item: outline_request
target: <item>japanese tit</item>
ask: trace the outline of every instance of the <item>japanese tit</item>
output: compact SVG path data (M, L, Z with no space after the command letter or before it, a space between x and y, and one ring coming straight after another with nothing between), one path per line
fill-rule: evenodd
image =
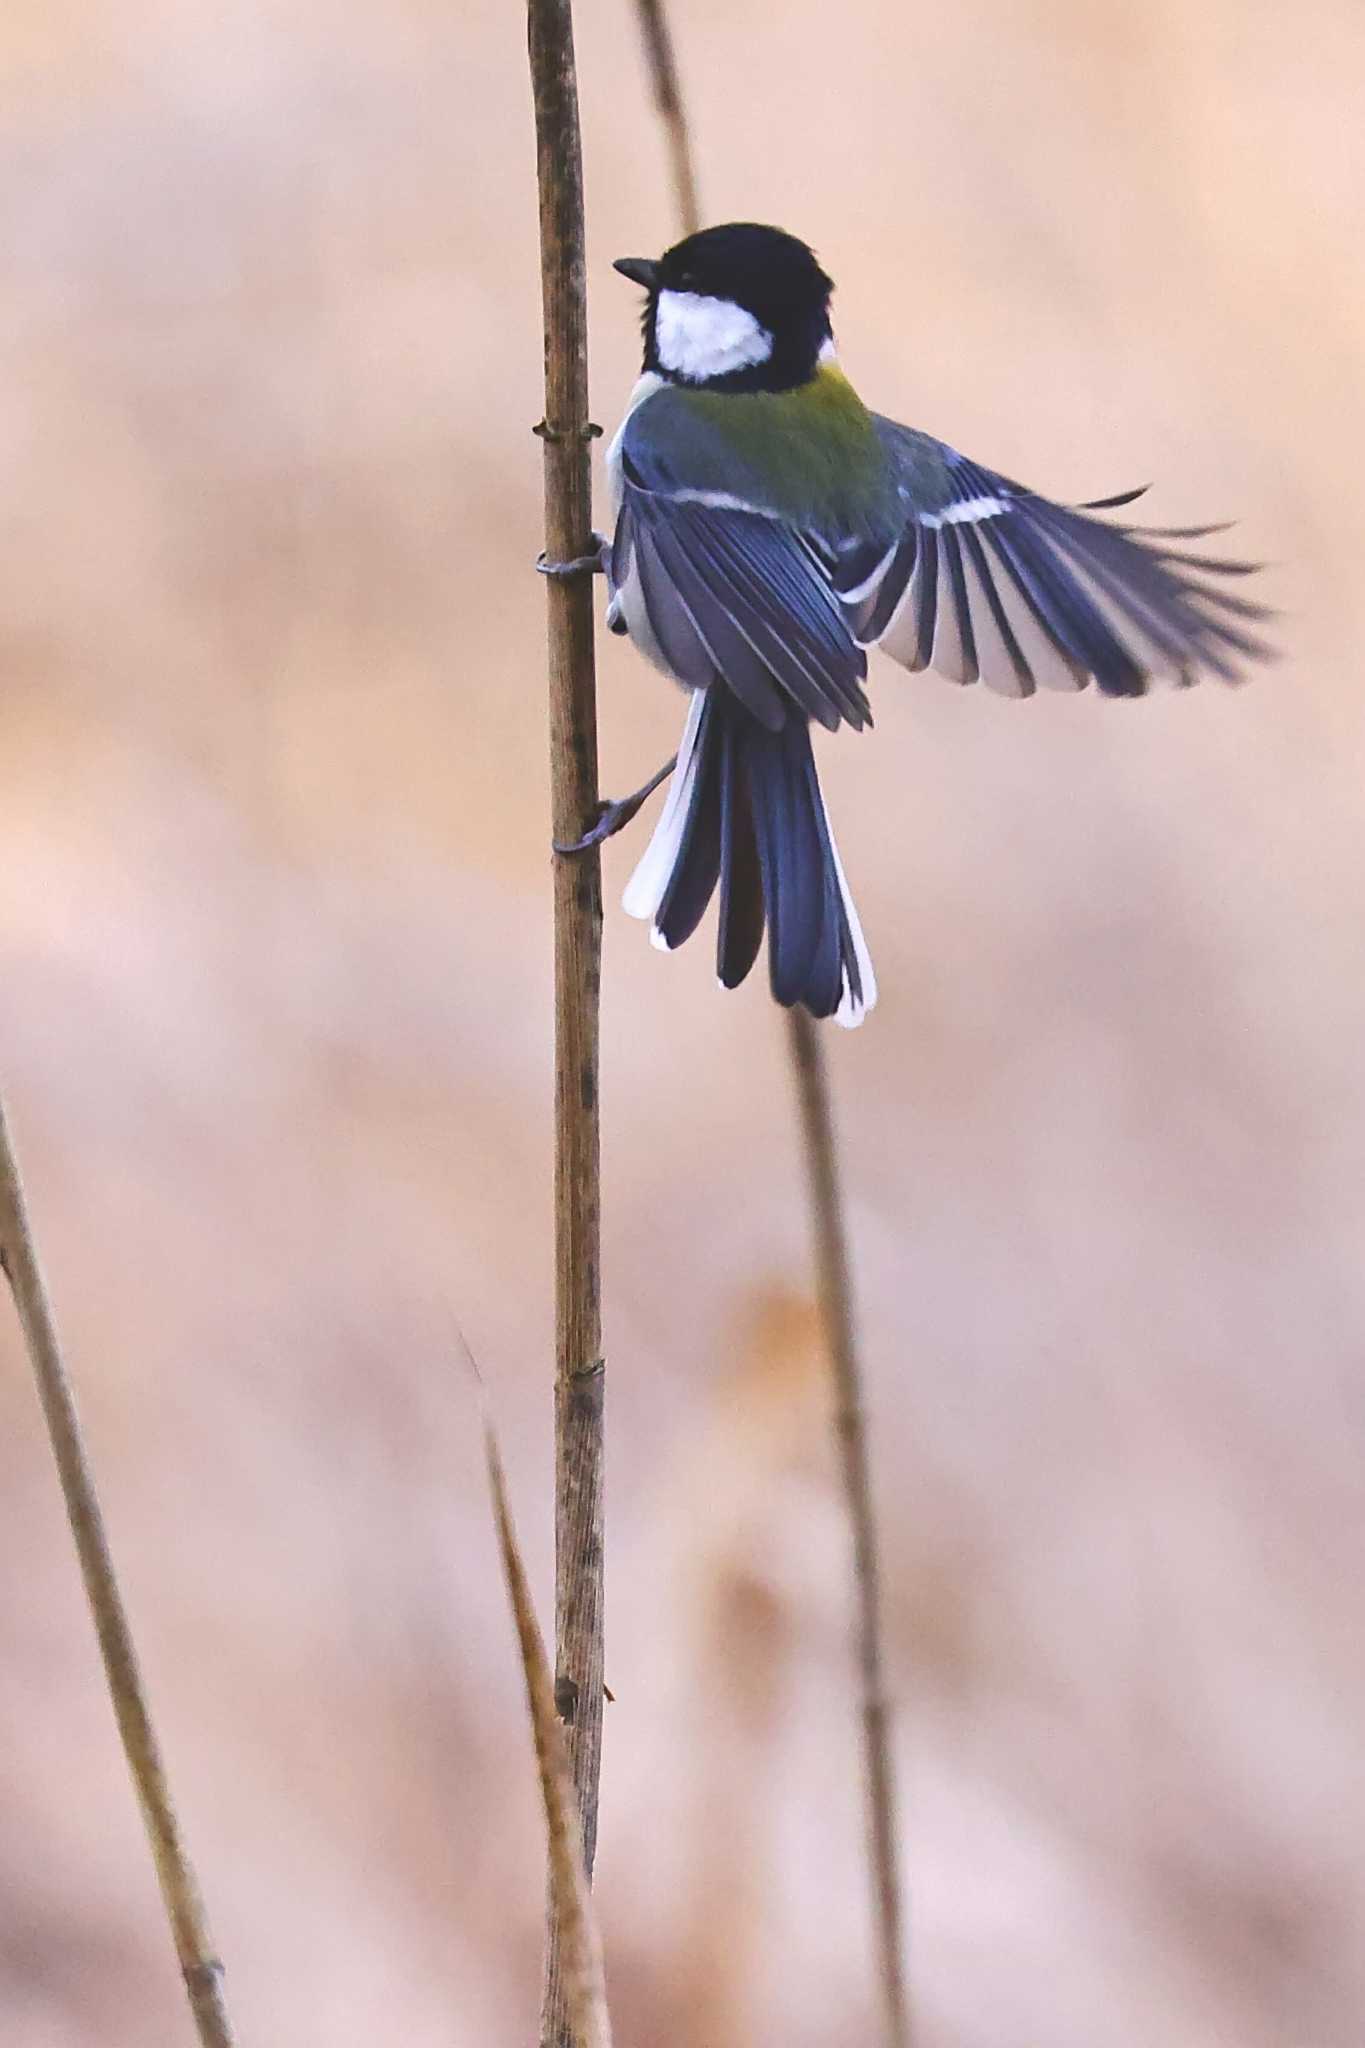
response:
M1158 676L1189 686L1204 672L1236 681L1241 662L1269 652L1246 626L1265 613L1223 585L1253 565L1194 556L1172 545L1219 529L1142 529L1089 515L1131 503L1137 490L1075 508L1060 505L865 407L837 363L828 309L833 285L806 244L770 226L731 223L688 236L658 260L622 259L614 267L646 289L643 370L607 459L616 523L605 557L610 623L691 694L686 725L666 806L623 899L665 950L686 941L719 890L718 976L727 989L746 978L766 933L774 998L854 1026L876 1002L874 972L818 783L809 725L870 727L866 648L879 645L899 664L1024 698L1041 686L1136 697Z

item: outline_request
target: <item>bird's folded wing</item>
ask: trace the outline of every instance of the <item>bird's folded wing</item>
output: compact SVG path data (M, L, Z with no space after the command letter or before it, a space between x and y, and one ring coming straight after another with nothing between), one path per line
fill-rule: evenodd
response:
M871 720L865 690L866 658L831 582L831 556L818 542L772 514L728 494L652 484L628 448L622 464L621 502L611 564L611 582L619 590L636 574L649 625L669 667L684 682L703 689L719 677L762 724L775 731L784 725L789 704L832 731L845 721L859 730Z
M878 644L909 670L931 668L963 684L980 679L1004 694L1026 697L1039 685L1076 691L1093 678L1108 695L1141 695L1158 676L1189 686L1204 672L1238 681L1242 663L1272 652L1245 627L1267 612L1224 588L1222 579L1246 574L1256 565L1191 555L1170 543L1202 537L1219 529L1142 529L1089 516L1130 503L1139 490L1077 508L1060 506L968 460L927 436L878 417L877 426L897 473L905 523L891 547L862 543L841 551L833 576L853 637L862 645Z

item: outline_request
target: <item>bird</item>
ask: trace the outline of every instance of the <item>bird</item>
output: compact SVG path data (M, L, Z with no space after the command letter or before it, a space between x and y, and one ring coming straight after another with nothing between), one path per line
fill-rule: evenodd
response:
M547 567L551 574L602 568L607 580L607 623L689 693L679 754L630 798L607 804L572 852L619 831L671 770L673 779L659 821L624 893L624 910L649 923L654 945L672 951L690 938L718 893L717 977L726 990L745 981L766 938L771 993L779 1004L855 1027L876 1004L876 977L818 781L810 728L869 730L868 649L879 648L898 664L1027 699L1038 687L1138 697L1159 677L1186 687L1205 674L1237 682L1247 664L1272 653L1253 628L1268 612L1226 587L1257 565L1193 554L1183 546L1222 527L1138 528L1108 516L1131 504L1147 486L1073 506L1052 501L926 434L867 409L839 364L829 312L834 286L807 243L774 226L742 221L698 230L655 259L619 258L613 268L644 289L642 370L606 459L615 525L591 557Z

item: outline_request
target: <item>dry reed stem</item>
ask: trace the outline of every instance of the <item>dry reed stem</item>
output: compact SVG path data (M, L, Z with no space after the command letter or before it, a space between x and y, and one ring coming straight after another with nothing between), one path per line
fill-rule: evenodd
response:
M694 233L702 223L690 132L677 69L676 56L664 0L637 0L649 74L657 109L666 130L677 213L684 234Z
M911 2036L904 1966L904 1921L899 1868L897 1802L884 1671L878 1539L835 1131L823 1044L812 1017L796 1007L787 1014L788 1048L797 1091L813 1231L818 1295L831 1362L841 1479L853 1551L856 1656L859 1674L868 1859L873 1892L879 1976L887 2048L908 2048ZM668 134L677 215L684 235L701 226L691 137L664 0L637 0L654 97Z
M555 1700L555 1692L515 1533L497 1438L485 1410L485 1450L503 1568L516 1627L532 1725L545 1816L552 1910L557 1927L568 2039L575 2048L612 2048L600 1941L593 1912L575 1785Z
M853 1304L849 1255L838 1170L838 1159L827 1071L817 1027L807 1012L796 1008L789 1013L789 1044L797 1090L813 1226L818 1294L832 1368L835 1430L853 1553L855 1601L855 1645L859 1676L867 1840L886 2040L890 2048L908 2048L911 2032L905 1977L896 1789L891 1749L891 1718L885 1683L877 1525Z
M3 1104L0 1100L0 1260L11 1289L40 1396L124 1751L143 1813L166 1912L199 2037L205 2048L232 2048L234 2037L223 1996L222 1972L175 1809L109 1547L106 1530L72 1388L60 1351L51 1306L27 1213L23 1187Z
M599 852L554 858L555 1052L556 1470L556 1706L563 1722L581 1819L585 1865L590 1876L595 1852L603 1706L603 1415L605 1376L600 1317L600 1156L598 1110L599 1010L602 911ZM536 128L545 363L544 457L546 554L551 563L574 560L591 550L591 477L587 371L584 210L571 0L528 0L528 42ZM592 581L587 576L547 580L552 840L572 843L594 819L598 804ZM545 2048L561 2048L567 2023L563 1976L563 1929L552 1901L549 1919L542 2032Z

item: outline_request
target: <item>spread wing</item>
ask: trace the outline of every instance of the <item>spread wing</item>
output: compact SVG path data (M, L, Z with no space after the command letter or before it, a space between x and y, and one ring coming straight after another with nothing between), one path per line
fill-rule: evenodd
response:
M832 731L845 722L859 730L871 720L863 685L867 659L831 580L835 557L828 544L749 496L679 483L655 437L631 432L629 423L619 449L619 512L610 565L610 581L627 617L637 604L668 669L690 687L705 689L719 678L769 730L781 730L791 705Z
M1247 627L1267 611L1230 592L1223 580L1249 573L1256 565L1192 555L1170 544L1203 537L1219 528L1143 529L1089 516L1131 503L1139 490L1077 508L1062 507L968 460L932 438L878 417L877 427L897 474L905 521L893 546L862 542L841 550L833 576L853 636L861 645L877 644L908 669L932 668L963 684L981 679L1004 695L1028 696L1040 685L1077 691L1092 678L1107 695L1141 695L1158 676L1189 686L1205 671L1237 682L1243 663L1272 653Z

